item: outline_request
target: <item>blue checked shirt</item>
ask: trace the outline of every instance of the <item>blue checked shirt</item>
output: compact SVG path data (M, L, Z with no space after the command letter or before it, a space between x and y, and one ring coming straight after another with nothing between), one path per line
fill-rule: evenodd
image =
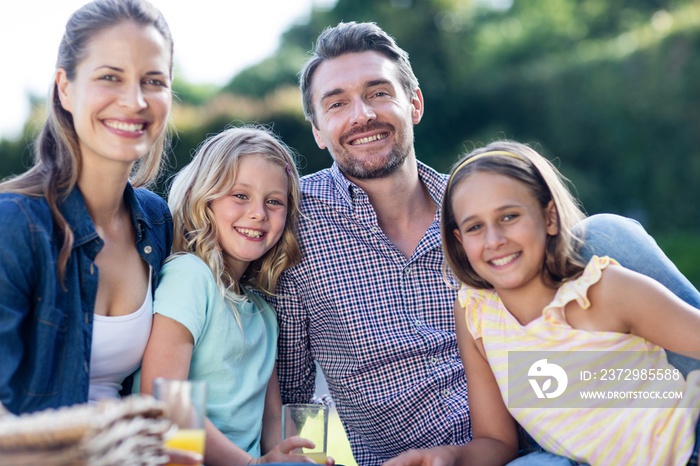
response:
M375 212L365 192L345 178L335 164L330 168L302 178L302 213L299 234L303 257L301 263L284 273L278 287L276 303L280 328L278 366L283 402L308 402L314 394L315 360L320 364L348 435L358 465L377 465L409 449L465 443L472 439L465 375L458 352L452 311L456 292L445 284L442 274L443 254L441 248L438 213L409 260L396 248L379 227ZM447 178L418 161L419 177L439 206Z

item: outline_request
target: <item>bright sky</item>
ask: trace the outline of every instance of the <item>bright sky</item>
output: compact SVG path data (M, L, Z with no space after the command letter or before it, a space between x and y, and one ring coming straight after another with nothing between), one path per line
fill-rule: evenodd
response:
M326 7L334 4L336 0L151 0L162 12L168 22L175 41L175 62L181 76L189 82L223 85L240 70L268 56L277 48L280 36L290 25L301 22L307 18L312 6ZM89 0L0 0L0 138L11 138L17 136L28 115L29 109L28 95L46 96L52 79L58 47L66 21L74 11Z

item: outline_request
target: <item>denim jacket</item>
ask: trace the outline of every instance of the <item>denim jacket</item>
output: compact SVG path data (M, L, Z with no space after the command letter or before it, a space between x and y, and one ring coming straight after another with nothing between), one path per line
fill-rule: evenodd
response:
M73 248L67 264L63 286L59 281L57 267L58 255L62 242L60 232L56 230L48 204L44 198L10 193L0 194L0 326L0 400L11 412L22 413L86 402L88 397L90 361L94 307L98 284L98 274L95 259L104 242L98 235L81 194L76 187L59 207L74 233ZM172 219L166 202L156 194L144 189L134 189L128 183L123 197L129 206L136 233L136 247L140 255L152 268L152 286L155 291L161 266L170 251L172 240Z

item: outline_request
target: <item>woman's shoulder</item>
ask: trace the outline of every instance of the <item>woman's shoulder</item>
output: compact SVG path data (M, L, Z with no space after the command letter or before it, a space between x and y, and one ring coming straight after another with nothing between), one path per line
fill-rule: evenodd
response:
M0 218L2 222L17 222L24 218L33 223L41 222L49 225L53 224L50 208L44 197L31 196L23 194L13 193L0 193Z
M0 228L3 232L3 239L0 245L3 257L9 258L11 256L17 259L22 257L25 265L30 261L41 261L44 255L37 253L37 248L50 250L58 239L53 219L49 207L44 198L40 197L34 197L12 193L2 193L0 197Z
M134 194L140 201L145 202L149 202L161 205L162 204L168 205L167 204L164 198L150 189L143 187L139 187L137 188L133 188Z
M0 204L5 205L42 205L48 208L48 204L43 196L34 196L12 192L2 192L0 195Z
M171 217L169 208L165 199L158 194L146 188L137 188L132 190L135 198L147 217L160 217L164 216Z

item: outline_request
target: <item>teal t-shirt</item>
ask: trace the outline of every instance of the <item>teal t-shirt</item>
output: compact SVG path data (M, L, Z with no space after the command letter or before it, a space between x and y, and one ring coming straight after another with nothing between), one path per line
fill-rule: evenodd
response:
M262 298L246 290L247 300L237 305L240 323L236 321L230 302L223 299L209 267L197 256L190 254L182 254L174 257L163 266L154 302L154 312L169 317L185 326L193 336L194 346L188 379L206 381L208 386L207 397L207 415L214 425L233 442L254 457L260 457L260 442L266 389L276 360L278 329L275 312Z

